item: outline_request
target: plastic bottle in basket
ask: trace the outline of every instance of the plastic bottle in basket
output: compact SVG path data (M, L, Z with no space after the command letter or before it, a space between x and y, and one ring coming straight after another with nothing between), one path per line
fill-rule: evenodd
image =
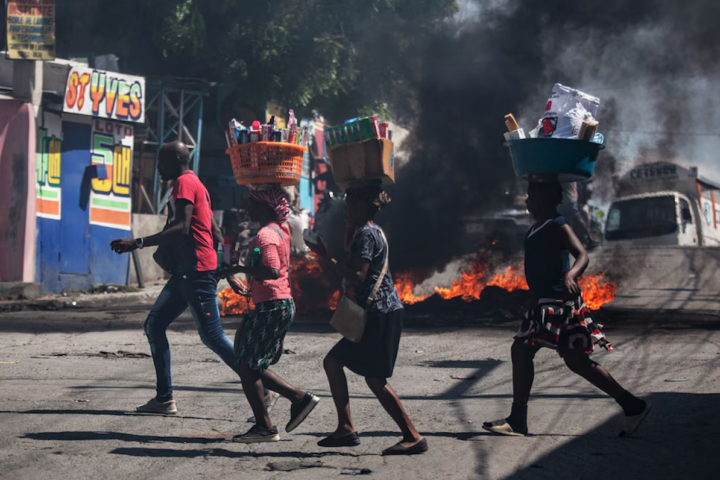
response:
M379 125L379 130L380 138L387 138L387 131L389 124L386 122L381 122Z
M360 124L362 135L364 139L370 139L375 137L372 126L371 120L368 118L364 118L360 120Z
M374 138L380 138L379 132L378 117L377 115L374 115L369 118L370 120Z

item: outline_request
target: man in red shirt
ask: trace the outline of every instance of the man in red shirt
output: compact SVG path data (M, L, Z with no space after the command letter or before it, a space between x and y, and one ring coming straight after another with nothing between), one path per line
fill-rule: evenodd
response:
M155 258L172 276L157 299L143 326L150 345L157 378L157 395L146 404L138 407L138 411L149 413L176 414L177 410L172 391L170 368L170 351L166 333L168 326L189 307L196 322L202 341L237 373L238 367L232 342L226 336L222 328L217 301L217 259L213 245L222 240L222 235L212 216L209 194L194 172L189 169L190 154L186 145L178 141L163 145L160 151L158 169L163 181L174 180L174 184L168 210L168 221L162 232L143 238L114 240L110 247L119 254L150 246L160 246Z

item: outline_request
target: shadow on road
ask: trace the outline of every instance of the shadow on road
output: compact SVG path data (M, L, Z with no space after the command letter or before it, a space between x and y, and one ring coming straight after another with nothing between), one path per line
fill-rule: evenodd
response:
M118 448L109 452L111 454L139 457L189 458L204 457L245 458L249 457L254 458L264 457L283 458L298 458L307 459L320 458L328 456L335 456L359 458L366 456L376 456L379 454L354 454L342 452L324 452L320 453L302 452L264 452L260 453L233 451L218 448L209 450L187 450L165 449L137 448Z
M454 368L458 369L465 368L474 368L478 369L489 368L491 369L496 367L500 362L500 360L492 359L488 359L484 360L441 360L437 361L431 360L418 363L418 366L434 368Z
M0 411L0 414L12 414L35 415L77 415L122 416L138 416L142 417L153 416L158 416L154 414L146 414L132 411L114 410L74 410L70 409L58 410L47 409L49 410L4 411ZM207 417L198 417L173 415L172 418L195 420L203 420L227 422L234 422L230 419L222 419Z
M226 438L190 437L158 436L129 434L114 432L69 431L63 432L44 432L27 434L19 438L46 441L114 441L121 441L137 443L194 443L205 444L225 442Z
M493 368L485 370L481 369L467 376L467 380L459 380L457 385L438 395L399 395L402 400L424 400L431 401L461 399L511 399L513 394L468 394L466 392ZM606 399L607 395L600 393L533 394L533 398L540 399ZM237 389L212 387L177 386L173 385L173 389L177 391L187 391L217 393L227 393L238 394L243 392L239 385ZM77 390L106 390L121 389L128 390L149 389L153 388L146 385L133 385L117 386L113 385L101 386L83 386L68 387ZM372 394L351 394L350 399L376 399ZM317 391L313 393L322 398L331 398L330 393Z
M438 437L453 438L459 440L466 441L471 440L477 437L486 436L493 436L488 432L484 431L480 432L473 431L467 432L429 432L423 431L422 434L425 437ZM397 431L363 431L359 432L360 438L375 438L384 437L397 438L402 435ZM299 434L319 438L325 438L329 432L308 432Z
M536 461L532 465L518 471L504 480L584 478L641 479L686 479L701 480L718 479L717 464L718 447L720 440L720 417L717 412L720 401L720 394L656 393L646 397L653 405L653 410L646 421L634 436L626 439L617 438L619 428L624 420L618 415L596 428L572 440ZM557 424L556 429L562 429L562 424Z

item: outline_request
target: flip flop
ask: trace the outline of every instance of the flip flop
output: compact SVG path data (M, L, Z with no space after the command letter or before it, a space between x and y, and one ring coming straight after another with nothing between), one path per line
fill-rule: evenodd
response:
M510 436L526 436L528 432L523 432L515 431L506 420L499 420L492 422L486 422L481 426L485 430L499 435Z
M619 435L620 438L626 438L632 435L639 427L643 422L649 413L651 409L652 405L650 403L646 403L645 409L639 414L625 417L625 428Z
M419 442L413 445L408 447L404 446L400 443L386 449L382 453L383 456L396 455L415 455L424 453L428 451L428 445L426 439L422 438Z
M318 446L325 447L333 448L344 447L352 447L360 445L360 439L357 432L352 432L344 436L337 438L330 436L318 442Z

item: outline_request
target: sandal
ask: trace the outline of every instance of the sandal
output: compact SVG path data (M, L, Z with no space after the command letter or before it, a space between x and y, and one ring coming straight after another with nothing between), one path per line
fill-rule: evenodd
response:
M524 431L514 430L507 420L503 419L492 422L486 422L481 426L485 430L499 435L510 436L526 436L528 432Z

